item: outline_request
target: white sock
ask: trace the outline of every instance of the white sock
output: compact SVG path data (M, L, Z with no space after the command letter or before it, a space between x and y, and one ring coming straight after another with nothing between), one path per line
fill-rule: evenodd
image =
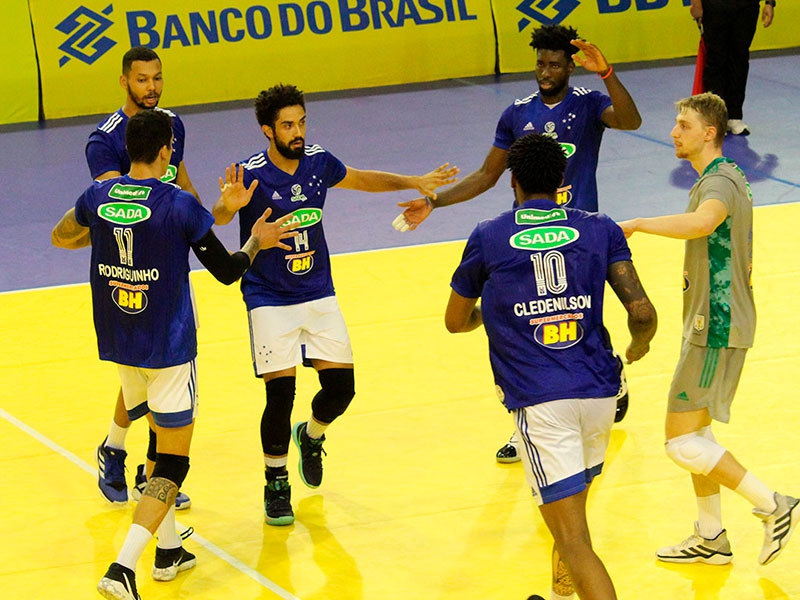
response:
M124 428L119 426L112 420L108 435L104 445L110 448L124 450L126 438L129 428Z
M173 549L182 546L182 540L176 529L175 516L175 506L173 502L173 505L163 519L157 530L158 541L157 546L162 549Z
M721 519L721 495L718 493L709 496L697 497L698 515L698 531L701 536L706 539L713 539L723 530Z
M264 458L264 462L266 467L275 468L285 468L287 464L288 456L286 455L279 457L269 457L265 455Z
M329 425L327 424L322 424L312 418L308 419L306 432L309 437L313 439L317 439L321 438L324 434Z
M116 562L134 571L136 570L136 565L141 555L152 538L152 534L144 527L134 523L130 528L122 548L117 558Z
M774 492L770 489L750 472L748 470L735 491L749 501L755 508L767 514L772 513L777 507L774 497Z

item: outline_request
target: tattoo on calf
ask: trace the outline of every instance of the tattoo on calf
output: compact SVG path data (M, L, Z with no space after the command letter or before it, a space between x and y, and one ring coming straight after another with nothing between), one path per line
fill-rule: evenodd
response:
M150 479L146 488L143 493L143 495L152 497L170 506L174 503L178 492L178 488L175 483L167 479L160 477L155 477Z

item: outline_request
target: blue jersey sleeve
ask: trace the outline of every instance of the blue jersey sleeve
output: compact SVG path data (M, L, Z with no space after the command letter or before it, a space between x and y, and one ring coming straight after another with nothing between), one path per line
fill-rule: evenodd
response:
M606 225L609 237L608 256L608 265L621 261L630 261L632 256L626 239L624 233L617 223L609 217L605 215L600 215Z
M173 155L170 162L174 165L178 165L184 160L185 142L185 127L182 121L178 115L171 113L173 130Z
M461 262L454 273L451 282L451 288L459 295L466 298L480 298L483 288L488 276L480 240L479 228L475 228L468 240L462 256Z
M328 187L334 187L343 180L346 175L347 168L337 157L326 151L325 154L326 158L325 167L325 178L329 183Z
M597 91L593 91L589 94L593 101L594 107L594 112L595 120L601 123L604 128L605 124L602 121L602 114L612 103L610 97Z
M90 226L92 217L94 214L93 208L90 204L90 197L92 188L88 188L77 200L75 204L75 216L78 223L83 226L86 227Z
M515 140L515 137L513 127L513 114L514 104L504 110L497 124L494 143L493 145L503 150L508 150Z
M127 160L127 156L120 156L119 151L116 147L114 141L110 136L96 129L89 137L85 150L86 159L90 172L92 178L95 179L101 175L110 171L116 171L123 175L127 173L128 169Z
M186 237L191 245L196 243L208 233L214 223L214 218L210 212L204 207L198 203L195 197L187 192L179 190L174 198L174 202L181 219L184 229Z

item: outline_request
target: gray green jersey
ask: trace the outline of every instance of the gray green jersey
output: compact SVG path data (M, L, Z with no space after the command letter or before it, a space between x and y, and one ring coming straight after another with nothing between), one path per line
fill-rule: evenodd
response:
M686 242L684 266L684 302L683 307L684 337L693 344L717 348L748 348L752 346L755 331L756 315L751 282L752 262L752 193L744 173L732 160L720 156L708 165L690 191L690 201L686 212L693 212L707 199L718 199L726 206L728 216L711 235Z

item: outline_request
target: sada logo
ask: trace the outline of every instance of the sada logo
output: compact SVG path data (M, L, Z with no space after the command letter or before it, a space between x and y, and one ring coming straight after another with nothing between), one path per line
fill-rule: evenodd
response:
M99 206L97 210L97 214L106 221L121 225L132 225L147 220L151 215L151 210L146 206L135 204L118 202L120 203L109 203Z
M580 235L579 231L571 227L547 226L523 230L510 237L509 242L512 247L517 249L539 251L554 249L571 243L578 239Z
M518 31L522 32L533 20L543 25L555 25L564 21L580 4L580 0L522 0L515 8L525 16L518 21Z
M59 59L59 66L63 67L71 58L75 58L87 64L91 65L113 47L117 42L102 34L114 24L106 15L110 15L113 11L113 5L109 4L105 9L98 13L84 6L80 6L56 26L56 30L69 36L58 48L66 54Z
M298 209L292 213L292 218L286 225L297 223L299 229L310 227L318 223L322 220L322 210L314 208L309 208L305 209Z

